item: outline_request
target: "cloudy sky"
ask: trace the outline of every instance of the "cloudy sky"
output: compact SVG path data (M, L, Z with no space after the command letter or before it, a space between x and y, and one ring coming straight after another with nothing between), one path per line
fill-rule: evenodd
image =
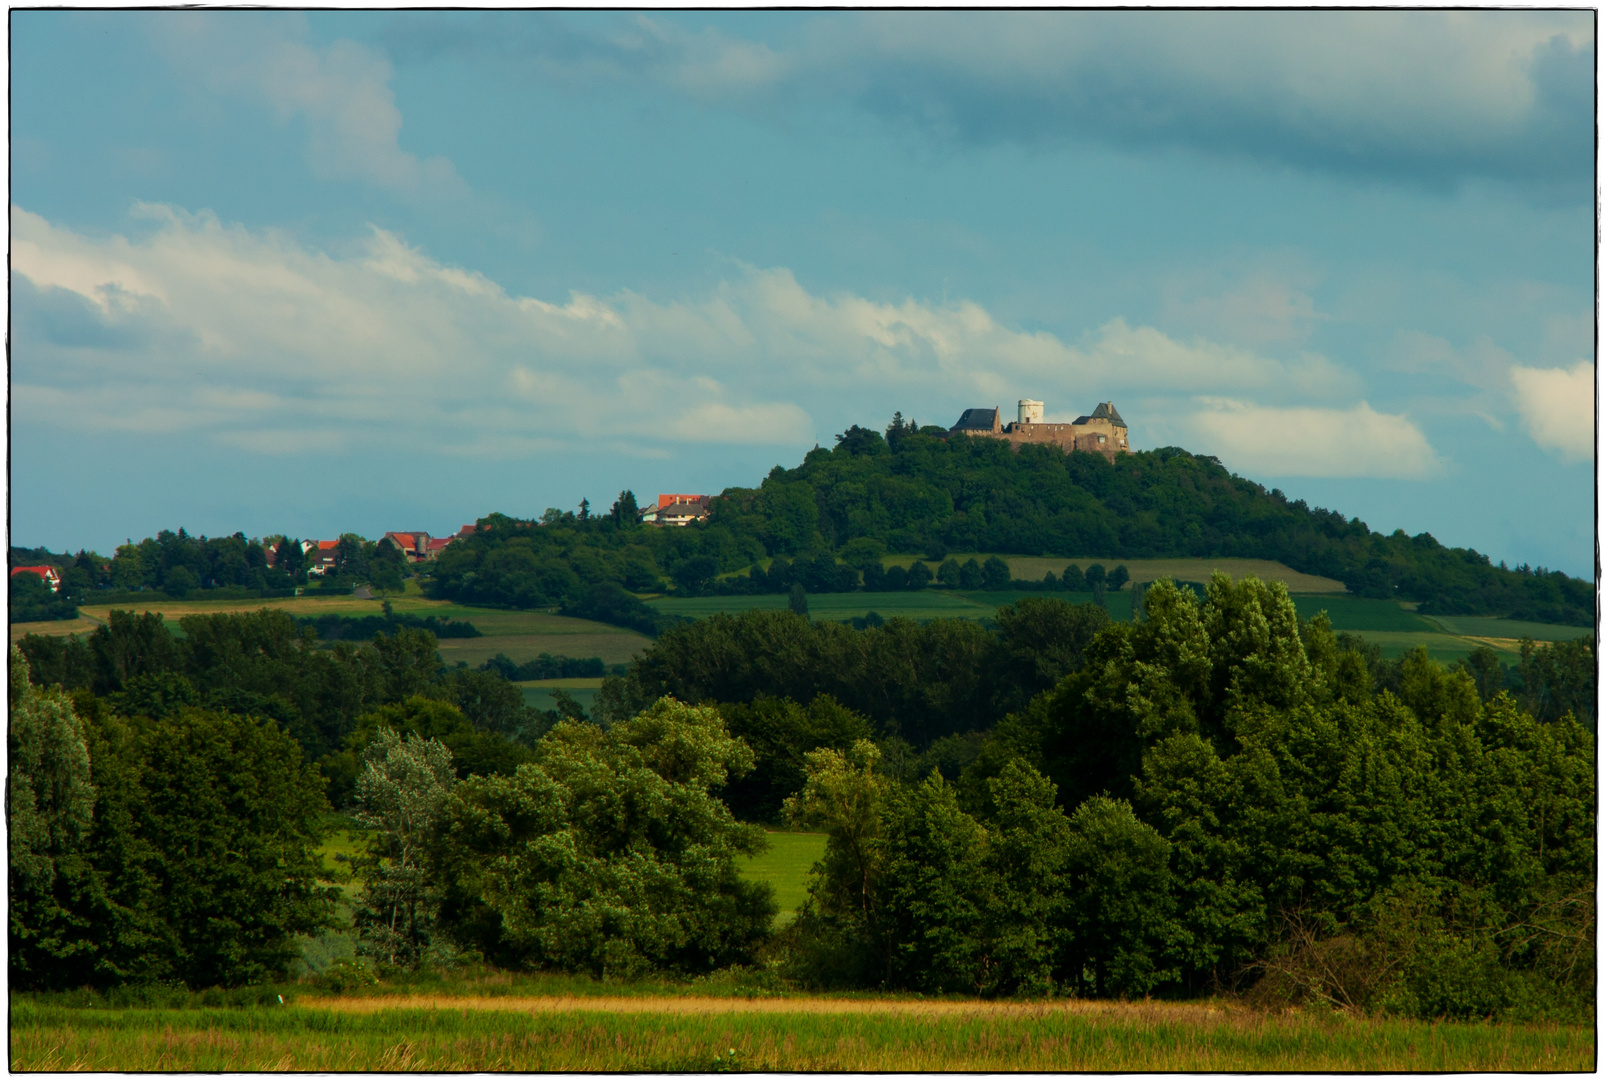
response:
M318 536L418 527L441 534L492 510L521 515L638 495L750 485L853 423L882 427L893 413L950 425L964 408L1041 398L1051 421L1115 400L1139 449L1178 444L1297 498L1501 558L1592 575L1594 527L1594 16L1592 12L382 13L20 11L11 14L11 542L104 550L163 528Z

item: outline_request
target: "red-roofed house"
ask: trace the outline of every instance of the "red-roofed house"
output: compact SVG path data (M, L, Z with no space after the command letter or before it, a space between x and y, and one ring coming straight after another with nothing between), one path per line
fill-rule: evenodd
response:
M693 521L705 520L708 516L712 496L691 494L659 494L656 507L650 507L642 512L644 522L657 525L684 526Z
M433 538L426 532L420 530L409 532L387 532L381 540L380 544L387 543L400 549L412 563L416 563L433 559L447 546L464 535L471 535L475 530L475 526L465 526L463 532L443 538Z
M54 566L44 565L42 566L17 566L11 568L9 575L13 577L20 573L30 573L35 574L42 578L53 594L59 590L61 579L58 569Z
M412 563L421 562L428 558L431 539L428 533L420 530L409 532L386 532L379 543L388 544L399 549Z
M336 552L339 540L307 540L302 542L303 551L307 559L307 572L309 576L323 576L333 570L336 558Z

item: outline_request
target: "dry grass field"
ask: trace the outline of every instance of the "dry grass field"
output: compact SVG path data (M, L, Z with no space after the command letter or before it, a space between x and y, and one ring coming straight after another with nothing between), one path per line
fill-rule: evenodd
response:
M1436 1023L1351 1017L1336 1013L1268 1014L1221 1002L1143 1003L923 1001L805 996L659 996L629 994L537 996L384 995L341 997L291 995L286 1005L229 1009L73 1009L12 1000L9 1061L14 1071L351 1072L378 1071L623 1071L631 1072L816 1071L842 1072L1027 1071L1041 1072L1394 1071L1428 1072L1589 1071L1595 1067L1593 1031L1581 1028Z

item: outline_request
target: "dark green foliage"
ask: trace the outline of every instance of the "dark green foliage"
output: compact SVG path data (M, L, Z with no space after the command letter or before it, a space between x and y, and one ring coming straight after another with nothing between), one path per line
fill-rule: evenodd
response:
M240 532L228 537L193 537L182 528L175 532L163 530L154 538L120 546L94 586L124 590L158 590L179 599L192 590L229 590L230 594L242 596L284 593L307 580L298 543L283 540L274 548L275 566L268 566L268 553L261 542L249 540Z
M54 910L12 897L25 926L13 924L12 985L21 988L107 987L127 982L179 982L192 987L237 985L282 976L295 952L292 937L326 925L332 909L331 891L318 887L314 851L325 803L317 774L303 765L295 743L271 726L247 718L186 708L160 721L117 717L89 697L83 732L93 796L93 812L65 837L67 849L58 853Z
M962 589L975 590L983 587L984 580L984 573L977 559L971 558L959 566L957 578L957 586Z
M784 800L802 788L805 777L805 754L824 746L845 751L856 741L870 737L870 725L864 717L843 707L827 695L817 696L805 707L790 699L761 696L747 703L722 704L718 707L732 736L743 739L752 749L755 756L753 771L729 782L722 797L738 820L773 824L780 822Z
M361 645L337 640L331 649L320 647L310 628L300 627L285 612L266 609L252 613L188 616L179 622L184 636L175 638L159 615L116 611L85 640L26 635L19 644L28 661L33 682L106 697L118 712L161 720L187 704L269 719L300 742L305 759L335 767L331 756L350 751L349 739L364 714L415 695L427 695L456 705L469 729L496 746L467 754L472 767L501 760L511 739L532 740L550 721L525 705L518 688L487 672L443 672L432 633L406 626ZM329 794L338 802L346 796L354 771L335 769L336 785Z
M981 583L983 588L989 591L1000 591L1008 589L1011 575L1008 564L996 556L990 556L982 567Z
M1597 700L1597 666L1594 641L1588 637L1540 645L1525 637L1521 643L1521 659L1515 673L1518 699L1526 710L1542 721L1556 720L1569 713L1590 729L1595 729Z
M713 793L753 764L750 749L727 734L717 711L662 701L641 715L605 730L589 724L561 724L539 743L535 760L509 777L477 777L457 786L432 855L433 872L443 888L441 919L459 943L507 966L553 968L624 978L654 968L696 973L749 959L776 909L770 888L743 881L736 872L735 856L757 851L764 843L760 829L738 823Z
M1128 803L1096 795L1081 803L1069 818L1064 857L1064 872L1069 907L1065 978L1068 985L1087 995L1142 996L1176 979L1177 971L1164 965L1171 959L1170 945L1180 931L1175 922L1174 886L1169 865L1170 844L1148 825L1137 819Z
M1284 588L1216 576L1203 599L1164 580L1147 590L1144 621L1106 625L1082 650L1083 666L984 734L953 788L921 758L964 743L940 738L922 755L889 738L884 756L854 748L862 763L826 749L809 756L807 785L788 805L832 836L811 903L787 938L795 974L811 983L987 993L1053 987L1089 996L1131 996L1239 985L1270 1002L1319 1000L1339 1007L1429 1017L1582 1018L1592 1014L1595 953L1595 783L1593 735L1571 718L1540 722L1503 691L1484 701L1468 670L1447 671L1418 650L1387 666L1332 632L1324 617L1301 622ZM1031 842L1002 858L1009 822L1029 821ZM1009 884L1005 866L1029 870Z
M1084 650L1108 617L1103 611L1050 598L1032 597L999 610L994 631L969 620L937 619L921 625L900 617L857 631L839 623L811 622L787 612L755 611L706 618L668 632L643 653L624 680L607 682L597 702L605 717L619 718L666 693L689 703L748 702L767 695L806 702L823 693L869 719L878 735L899 735L922 749L939 737L986 729L1079 666Z
M679 621L673 617L661 615L613 582L601 582L589 587L576 587L571 594L565 594L560 610L562 614L625 627L649 636L656 636L665 627Z
M808 613L808 605L806 593L802 584L798 583L791 586L788 602L790 613L806 618Z
M293 620L297 628L311 627L321 641L345 640L350 641L369 641L381 634L392 634L400 627L425 630L440 639L475 638L483 635L472 622L434 616L421 617L410 613L394 614L387 600L384 615L358 617L335 615L297 617Z
M518 664L503 654L499 653L481 666L481 670L494 672L507 681L526 681L565 678L600 678L608 674L607 667L599 657L583 658L571 658L542 653L534 660Z
M530 760L531 752L522 742L533 743L546 725L541 716L523 705L520 694L518 707L527 711L502 724L503 730L476 726L456 704L432 697L412 696L393 704L383 705L359 717L340 751L326 755L320 763L329 780L329 796L336 805L345 805L351 798L368 749L383 729L438 742L447 748L460 778L475 775L510 775L522 763ZM517 692L517 688L491 676L488 681Z
M78 614L76 604L67 596L54 594L42 578L31 572L12 574L9 584L9 621L13 623L24 622L65 620L76 618Z
M6 798L9 881L9 935L12 985L39 985L49 979L53 966L80 951L85 922L81 913L75 912L77 898L93 883L84 853L93 818L95 795L85 733L69 699L58 689L37 689L28 682L26 661L14 647L9 658L8 772Z
M752 537L771 555L804 550L816 544L839 550L858 538L876 539L893 552L921 552L938 543L948 550L1109 558L1232 557L1275 559L1302 572L1337 578L1361 596L1420 600L1423 613L1486 614L1585 625L1593 622L1592 583L1538 568L1503 569L1472 550L1442 547L1431 535L1375 534L1360 521L1298 502L1229 473L1214 459L1171 448L1121 455L1112 463L1095 454L1067 454L1053 447L1013 448L999 441L973 438L942 439L904 432L894 441L874 443L860 435L843 439L833 451L811 451L797 469L777 469L756 489L728 489L714 503L710 526L728 529L738 543Z

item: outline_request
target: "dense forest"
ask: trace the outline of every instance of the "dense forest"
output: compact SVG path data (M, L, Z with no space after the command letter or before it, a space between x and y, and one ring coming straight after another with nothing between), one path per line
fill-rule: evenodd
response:
M1190 995L1211 990L1417 1016L1587 1018L1594 1002L1594 647L1591 639L1526 648L1515 666L1483 650L1448 670L1418 651L1392 661L1320 619L1301 622L1283 588L1217 576L1203 593L1156 582L1128 622L1111 623L1105 609L1041 596L1000 609L995 623L890 620L862 630L772 611L670 627L623 676L610 676L590 717L569 699L547 714L524 706L504 657L477 670L443 668L428 630L396 625L367 642L324 641L280 612L186 617L175 636L158 616L119 612L84 640L26 636L12 656L9 787L12 985L22 990L160 982L231 986L283 974L301 935L337 926L336 892L319 884L312 854L331 806L372 830L351 922L371 971L480 963L617 977L743 967L778 985L984 994ZM772 896L737 873L737 860L764 844L758 822L787 822L828 834L809 902L785 930L771 931Z

